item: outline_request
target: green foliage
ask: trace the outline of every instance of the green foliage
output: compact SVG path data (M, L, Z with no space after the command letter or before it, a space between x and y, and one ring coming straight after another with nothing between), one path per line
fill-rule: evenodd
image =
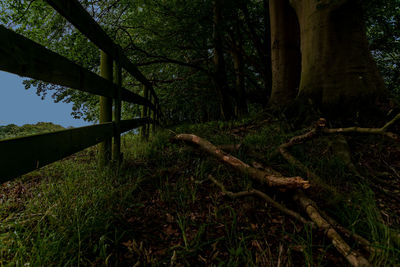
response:
M56 52L66 57L84 67L95 72L98 70L99 62L99 50L92 44L81 34L77 31L60 15L44 1L29 1L21 0L19 1L2 1L0 5L0 17L3 18L4 25ZM83 117L94 122L97 118L97 111L98 97L96 96L74 90L56 85L46 83L36 80L24 80L26 90L32 87L36 88L36 93L43 98L50 92L55 102L62 102L73 103L73 110L72 115L77 118Z
M171 123L185 121L194 123L220 118L219 99L213 84L213 72L212 15L212 0L198 0L189 2L153 0L149 1L82 1L81 3L114 40L123 47L125 53L155 85L167 121ZM99 50L43 1L30 1L26 0L14 1L7 0L0 3L0 15L3 25L11 28L94 72L98 72L99 60ZM227 49L226 54L228 80L233 98L235 76L232 60L229 54L237 34L231 30L236 21L244 25L239 31L243 36L243 52L248 59L245 71L247 78L246 87L249 93L259 92L263 93L263 85L259 76L263 72L264 58L258 58L254 41L259 40L259 44L270 42L264 39L266 27L263 4L259 1L237 1L226 2L223 10L225 35ZM26 88L35 87L38 95L44 97L51 92L55 102L73 102L73 116L82 117L90 121L97 121L98 98L94 96L66 88L28 79L25 83ZM142 86L129 75L124 75L124 86L137 93L142 93ZM138 108L131 105L123 104L123 116L129 118L140 115ZM237 15L238 9L246 10L246 14ZM258 50L263 50L264 45L259 45Z
M368 1L363 1L364 8L366 15L367 33L369 40L371 50L387 87L393 96L399 101L400 99L400 29L399 25L400 21L400 0L370 0Z
M26 124L22 126L18 126L14 124L10 124L5 126L0 126L0 139L3 139L15 137L25 136L29 135L42 133L55 131L60 130L64 130L65 128L59 125L54 124L50 122L39 122L35 124Z
M168 123L186 122L194 123L217 119L220 115L219 98L215 90L213 82L214 69L213 56L212 20L213 0L198 0L189 2L152 0L148 1L132 1L124 0L116 2L112 0L98 1L81 0L80 2L115 41L123 47L125 53L154 84ZM241 39L242 45L241 53L245 62L244 74L247 97L251 103L265 102L268 95L268 53L269 41L268 1L250 1L236 0L224 2L222 13L223 19L221 25L225 52L226 70L232 101L235 97L235 74L231 53L236 49L237 41ZM23 0L15 1L7 0L0 3L0 23L38 42L56 52L93 71L98 73L99 59L99 51L95 46L43 1L33 1ZM399 98L400 70L399 42L400 32L398 25L400 14L400 0L370 0L363 2L370 48L386 83L393 96ZM35 86L38 95L44 97L50 92L56 102L73 102L73 116L96 122L98 111L98 97L73 90L35 80L26 80L25 84L27 89ZM129 75L124 75L124 86L137 93L142 93L142 86ZM124 103L122 112L125 119L140 115L138 107ZM249 109L258 109L259 105L250 105Z

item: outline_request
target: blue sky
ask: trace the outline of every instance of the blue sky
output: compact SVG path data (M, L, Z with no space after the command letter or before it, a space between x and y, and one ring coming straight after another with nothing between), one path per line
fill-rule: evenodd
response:
M25 78L9 73L0 71L0 125L15 124L20 126L26 124L34 124L38 122L50 122L61 125L65 127L71 126L78 127L92 124L81 120L74 119L70 114L72 110L72 103L54 103L50 95L46 96L45 100L41 100L41 97L36 95L36 88L31 88L26 91L22 82Z

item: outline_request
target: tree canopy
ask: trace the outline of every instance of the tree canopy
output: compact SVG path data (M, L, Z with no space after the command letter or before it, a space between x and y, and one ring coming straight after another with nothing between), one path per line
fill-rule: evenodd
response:
M233 116L239 116L266 106L271 96L272 80L271 33L271 17L270 0L257 0L245 1L241 0L229 1L218 0L170 1L155 0L143 1L112 0L98 1L84 0L80 2L95 19L117 43L121 45L125 53L153 83L160 98L162 107L168 121L172 123L183 121L197 122L221 118L221 110L225 104L225 114L230 109ZM3 24L89 69L99 73L100 54L97 48L69 23L43 1L21 1L3 1L0 5L0 19ZM399 32L398 21L400 17L399 0L376 1L368 0L359 5L357 0L348 0L357 4L366 22L369 48L376 61L387 87L394 98L399 98ZM44 98L49 92L56 102L61 101L74 103L72 115L96 122L98 115L98 98L88 94L34 80L25 80L26 89L33 87L37 89L37 94ZM138 93L142 93L143 87L128 75L124 75L124 86ZM140 112L137 106L125 104L122 110L126 117L139 116ZM333 48L338 43L331 43Z

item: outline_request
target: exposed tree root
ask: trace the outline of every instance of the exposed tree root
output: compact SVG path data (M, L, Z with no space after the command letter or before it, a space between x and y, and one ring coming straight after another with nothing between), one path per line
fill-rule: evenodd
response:
M258 181L271 187L298 188L302 188L306 189L310 186L309 182L298 176L296 177L285 177L281 175L277 175L272 173L268 173L254 168L229 154L219 149L208 141L201 138L195 135L191 134L178 134L172 139L179 140L193 143L200 146L201 149L205 151L214 156L223 162L231 166L235 169L245 174L247 174L254 179Z
M346 243L329 222L324 219L319 212L314 202L309 199L302 191L298 190L294 196L294 200L299 202L300 204L312 220L316 223L319 228L323 230L327 237L331 239L332 243L335 247L346 259L351 265L356 266L371 266L367 260L361 255L355 251Z
M236 198L248 196L254 196L259 197L263 199L268 203L274 207L281 211L287 215L305 224L309 224L313 227L315 227L314 223L310 221L307 220L298 213L285 207L285 206L275 201L269 196L263 192L260 191L255 189L251 189L247 191L243 191L235 193L227 190L223 184L215 179L212 175L208 175L209 179L213 181L221 190L223 193L232 198Z

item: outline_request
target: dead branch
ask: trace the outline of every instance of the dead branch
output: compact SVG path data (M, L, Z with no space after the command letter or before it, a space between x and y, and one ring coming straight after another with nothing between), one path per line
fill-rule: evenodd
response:
M369 252L373 252L374 250L369 241L358 235L350 231L325 214L324 212L318 210L316 205L312 200L308 198L300 191L294 195L294 199L300 202L300 203L310 217L320 228L324 230L326 235L332 240L332 242L339 252L354 266L369 266L368 261L363 257L357 253L353 252L346 242L339 235L334 228L340 231L347 236L352 238L361 245ZM294 145L303 143L318 136L320 132L325 130L326 121L324 119L320 119L316 124L314 128L305 134L293 137L286 143L282 144L279 148L280 154L291 164L305 173L309 179L316 182L325 189L327 189L333 193L337 193L332 188L325 185L320 177L289 153L288 149Z
M324 219L320 214L315 206L314 207L315 203L311 200L299 189L294 196L294 200L299 202L299 203L312 220L316 223L319 228L323 230L326 236L331 239L332 243L335 247L346 259L351 265L356 266L371 266L369 262L361 255L355 251L346 243L329 222Z
M178 134L172 139L179 140L189 142L200 146L201 149L214 156L223 162L231 166L235 169L249 176L258 181L271 187L299 188L303 188L305 189L310 187L309 182L305 180L298 176L296 177L285 177L281 175L278 175L259 170L256 169L227 153L219 149L210 142L192 134Z
M383 127L379 128L366 128L358 127L336 128L332 129L326 128L322 129L323 134L324 133L330 134L343 133L355 133L374 134L386 136L396 141L400 140L400 136L392 132L387 131L388 128L400 119L400 114L397 114L392 120L386 123Z
M231 152L235 152L239 151L239 150L242 146L242 144L240 143L238 144L232 144L218 145L217 148L225 151Z
M321 188L333 194L337 194L336 190L325 183L317 174L312 171L307 167L300 161L293 156L287 149L296 144L299 144L308 140L312 139L317 133L316 128L304 134L299 136L294 137L287 142L279 146L278 150L283 157L285 159L292 165L301 171L306 174L306 176L309 180L313 182Z
M299 214L296 212L289 209L275 201L269 196L263 192L260 191L255 189L251 189L247 191L243 191L235 193L227 190L223 184L215 179L212 175L208 175L209 179L213 181L221 190L224 194L232 198L236 198L248 196L255 196L259 197L263 199L274 207L286 214L303 223L311 225L313 227L315 227L314 223L307 220Z
M353 232L339 224L338 222L329 216L321 210L320 209L320 214L335 228L347 237L352 239L360 244L365 250L371 254L380 252L381 250L378 248L373 247L369 241L363 237Z

